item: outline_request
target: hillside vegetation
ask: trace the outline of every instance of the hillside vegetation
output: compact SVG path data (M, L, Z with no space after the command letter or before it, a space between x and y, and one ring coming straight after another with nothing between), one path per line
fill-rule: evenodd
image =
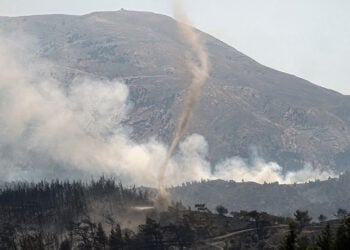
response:
M173 199L181 201L185 204L192 205L201 202L206 203L209 208L212 209L219 204L223 205L231 211L248 210L259 210L278 215L291 216L295 210L300 209L305 210L309 210L314 218L322 214L332 217L338 208L343 208L350 209L350 173L346 172L338 178L331 178L325 181L312 181L302 184L297 184L283 185L276 183L269 183L261 184L250 182L240 182L217 180L210 181L204 180L201 182L192 182L186 183L181 186L170 189Z

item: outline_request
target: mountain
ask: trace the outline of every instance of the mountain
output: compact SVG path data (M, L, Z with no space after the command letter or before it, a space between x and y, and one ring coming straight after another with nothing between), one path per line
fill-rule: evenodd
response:
M295 169L309 162L318 167L344 169L348 166L350 149L350 98L334 91L323 88L297 77L263 66L235 49L207 34L197 31L204 42L210 58L210 76L203 89L199 104L186 134L196 133L204 135L210 145L208 159L214 163L231 156L250 157L252 147L266 160L276 161L287 169ZM127 11L122 10L113 12L99 12L81 16L51 15L16 17L0 17L0 30L22 32L34 38L39 45L37 55L50 61L55 69L53 75L68 86L77 75L101 79L121 79L130 87L130 98L134 106L126 123L132 126L134 139L140 141L153 136L168 143L173 134L191 76L185 60L192 52L177 30L176 22L168 17L152 13Z

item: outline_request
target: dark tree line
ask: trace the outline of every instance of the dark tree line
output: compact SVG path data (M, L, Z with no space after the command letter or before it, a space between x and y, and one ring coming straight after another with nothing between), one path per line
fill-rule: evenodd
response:
M151 204L150 197L150 193L146 190L140 190L133 187L124 187L121 183L117 183L114 179L102 177L100 179L90 181L88 184L81 181L42 181L38 183L30 183L26 182L16 183L10 183L4 186L0 191L0 249L58 249L58 242L62 241L61 236L67 233L67 228L75 221L81 221L83 217L89 220L89 213L95 204L104 204L107 200L112 206L120 208L139 204L144 205ZM79 230L82 238L84 236L83 230ZM83 228L87 231L87 225ZM101 228L97 227L96 230Z
M127 250L132 249L168 249L171 247L176 247L180 249L191 247L194 243L194 233L190 226L183 221L175 224L163 225L148 217L146 223L139 226L137 233L127 229L122 230L118 223L107 233L100 223L96 224L88 220L84 220L80 222L70 224L68 229L63 237L55 233L46 234L38 231L26 232L15 237L2 235L0 249L13 250L17 249L32 250L58 249L63 250L79 249L84 250L108 250L123 249Z
M337 213L339 215L340 221L337 225L332 227L330 223L327 223L315 239L302 236L302 232L304 228L310 224L312 218L308 215L308 211L302 211L298 210L295 214L295 220L291 220L289 223L289 232L285 237L280 249L283 250L311 249L330 250L345 250L350 249L350 217L348 213L343 209L339 209Z
M140 207L150 207L153 203L151 199L152 195L150 191L133 187L125 187L113 179L102 177L88 183L77 181L44 181L37 183L12 183L7 185L0 190L0 250L6 249L15 250L42 250L47 249L58 250L85 249L89 250L140 249L187 249L202 244L206 244L207 240L233 232L248 229L249 233L241 236L227 244L236 248L243 243L252 245L266 242L273 233L270 229L277 225L287 223L288 218L273 216L264 212L250 211L229 212L224 206L216 206L216 213L212 213L204 204L196 204L194 210L185 207L180 203L172 203L167 212L160 212L155 209L150 209L143 213L142 222L138 221L137 226L130 230L121 222L124 216L132 219ZM337 250L350 249L350 218L348 212L340 208L335 215L339 219L336 224L325 226L315 239L306 237L301 233L310 230L311 218L307 211L297 210L294 215L295 219L290 221L288 233L284 239L281 249L333 249ZM325 225L326 217L321 215L318 220Z
M46 213L53 212L57 215L66 212L70 213L70 217L74 217L74 215L80 214L86 210L89 202L105 198L111 198L116 202L123 204L141 204L150 203L149 198L149 191L138 190L134 187L128 188L123 187L121 183L117 183L112 179L102 177L96 181L93 180L89 183L84 183L80 181L72 181L74 182L56 180L50 182L42 181L38 183L14 183L6 185L3 189L0 189L0 211L3 218L23 217L23 221L31 215L35 216L42 215Z

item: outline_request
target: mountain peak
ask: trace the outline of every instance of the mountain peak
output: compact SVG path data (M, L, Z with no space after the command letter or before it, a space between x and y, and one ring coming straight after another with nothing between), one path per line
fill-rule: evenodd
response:
M300 78L265 67L235 49L207 34L199 31L210 58L210 76L203 90L200 103L195 112L188 133L198 133L204 135L209 144L209 158L213 163L231 156L249 157L251 148L255 147L261 156L268 160L275 161L287 168L297 168L308 162L316 166L345 168L343 157L350 149L350 113L345 111L350 109L349 98L338 93L315 85ZM50 60L58 70L55 74L60 81L71 84L74 77L81 76L123 80L130 88L130 97L134 107L127 122L134 128L134 139L141 140L153 136L168 143L174 132L177 119L191 75L187 68L187 57L191 56L191 50L178 32L175 20L163 15L146 12L119 10L108 12L96 12L81 16L51 15L0 19L0 29L7 31L19 30L38 39L40 57Z

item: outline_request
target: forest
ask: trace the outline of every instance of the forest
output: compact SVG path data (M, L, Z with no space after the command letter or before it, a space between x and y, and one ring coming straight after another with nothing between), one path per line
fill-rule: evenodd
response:
M214 211L209 210L205 204L197 204L192 207L187 207L180 202L172 202L167 211L158 211L154 206L155 191L151 189L132 187L126 187L112 179L103 176L99 179L88 182L76 181L42 181L38 183L32 183L24 182L7 184L2 187L0 193L0 249L19 249L32 250L57 249L61 250L80 249L102 250L109 249L290 249L350 249L350 220L349 213L340 207L331 220L321 214L317 219L312 219L308 211L297 210L292 217L283 217L271 215L265 212L255 210L251 211L230 211L222 205L217 205Z

